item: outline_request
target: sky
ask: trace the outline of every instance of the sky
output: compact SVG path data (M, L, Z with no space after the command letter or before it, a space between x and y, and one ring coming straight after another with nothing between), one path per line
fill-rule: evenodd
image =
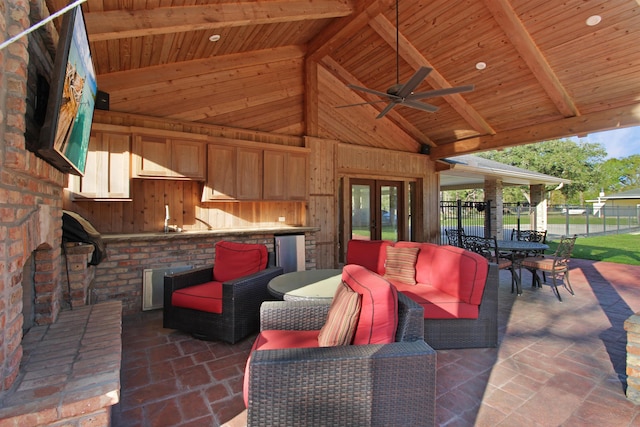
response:
M601 143L607 151L607 158L624 158L636 154L640 154L640 127L631 127L590 134L584 138L580 138L580 140L592 143Z

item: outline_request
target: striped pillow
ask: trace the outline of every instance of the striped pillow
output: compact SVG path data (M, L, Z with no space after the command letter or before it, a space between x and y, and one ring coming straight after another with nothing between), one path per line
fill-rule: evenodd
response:
M415 278L416 274L415 266L419 250L419 248L417 248L386 246L386 252L387 256L386 261L384 278L391 280L413 285L417 283Z
M347 345L351 344L357 325L361 308L361 295L354 291L342 280L342 284L338 286L328 313L327 321L320 331L318 338L318 342L320 347Z

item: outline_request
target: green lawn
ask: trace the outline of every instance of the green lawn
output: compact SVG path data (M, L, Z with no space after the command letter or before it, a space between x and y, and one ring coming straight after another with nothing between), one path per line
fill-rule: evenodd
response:
M574 258L586 259L600 261L605 261L631 265L640 265L640 235L636 234L613 234L608 235L589 237L583 237L579 236L576 242L572 256ZM547 242L551 248L545 252L548 254L552 253L557 246L558 240Z

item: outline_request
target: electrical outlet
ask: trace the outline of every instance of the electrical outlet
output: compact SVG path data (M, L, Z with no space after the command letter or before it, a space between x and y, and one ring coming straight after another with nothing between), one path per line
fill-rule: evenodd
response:
M279 218L278 216L278 221L281 222L285 222L285 218L284 216L280 216Z

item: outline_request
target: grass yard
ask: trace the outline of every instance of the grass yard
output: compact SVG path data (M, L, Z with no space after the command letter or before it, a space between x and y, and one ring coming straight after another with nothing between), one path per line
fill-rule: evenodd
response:
M633 265L640 265L640 234L612 234L603 236L586 237L578 236L572 256L572 258L576 258L610 262ZM553 252L557 246L558 240L547 242L551 248L545 252L548 254Z

